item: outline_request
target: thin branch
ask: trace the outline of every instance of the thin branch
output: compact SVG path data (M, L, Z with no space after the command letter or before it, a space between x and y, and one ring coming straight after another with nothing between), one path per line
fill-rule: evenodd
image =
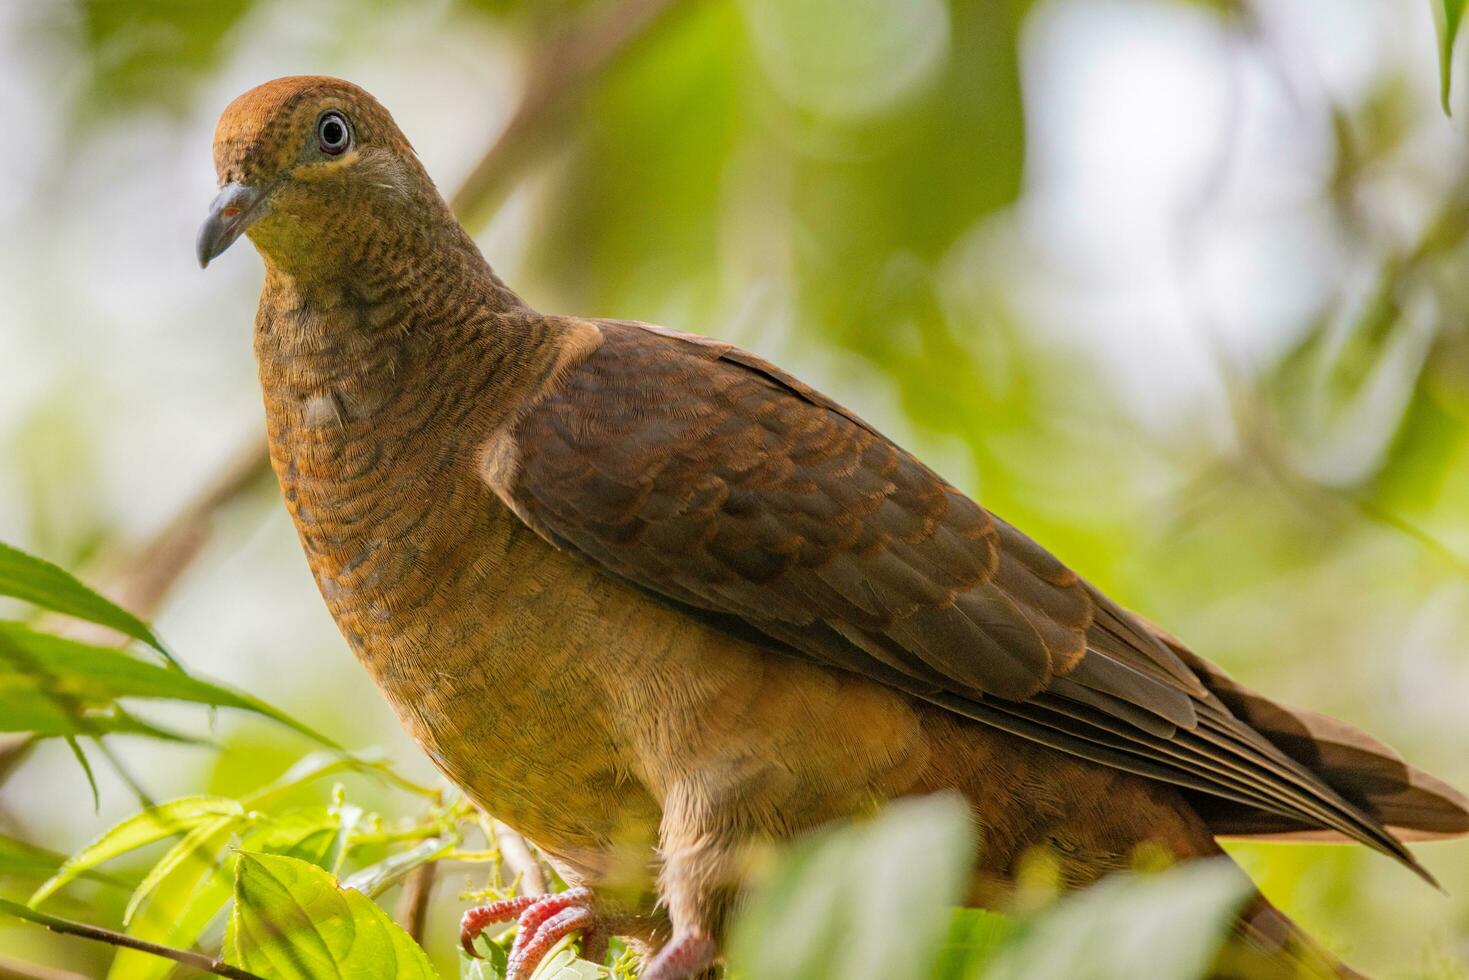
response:
M228 505L253 490L270 485L273 479L268 453L263 440L253 441L232 457L215 478L139 551L109 578L104 573L103 582L116 602L145 618L151 618L159 609L168 593L202 551L212 532L214 517Z
M31 734L26 732L0 734L0 786L4 783L9 776L29 754L39 740Z
M532 852L525 838L502 822L492 818L490 822L495 842L499 849L504 864L514 877L518 876L521 894L532 896L544 895L549 891L544 871Z
M432 861L415 868L405 879L398 905L396 917L408 934L421 945L424 937L429 907L436 880L438 862Z
M54 932L86 938L116 946L140 951L178 962L215 975L241 980L265 980L258 975L206 955L157 944L108 929L59 917L32 909L0 898L0 911L43 926Z

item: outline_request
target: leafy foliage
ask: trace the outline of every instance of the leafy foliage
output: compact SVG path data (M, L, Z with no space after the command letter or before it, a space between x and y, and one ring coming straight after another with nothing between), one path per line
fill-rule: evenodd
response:
M919 980L929 975L948 926L948 908L960 902L974 845L967 807L959 798L943 796L894 804L869 822L841 829L794 849L752 903L732 939L732 960L743 975L772 980L816 980L864 976Z
M983 476L983 501L1052 545L1094 578L1235 659L1265 650L1291 651L1260 667L1303 690L1320 689L1304 667L1325 662L1337 677L1362 672L1402 714L1404 677L1453 679L1453 644L1431 635L1443 606L1460 600L1440 569L1412 561L1359 516L1401 510L1462 544L1469 475L1469 396L1461 276L1469 201L1460 185L1444 191L1439 216L1416 230L1410 217L1434 207L1397 186L1388 234L1368 233L1381 182L1429 184L1394 161L1423 133L1399 78L1349 104L1295 105L1303 130L1334 129L1338 141L1312 216L1376 275L1363 302L1342 301L1281 329L1282 347L1228 393L1242 422L1222 436L1189 417L1119 431L1141 454L1107 440L1117 395L1098 382L1099 367L1040 334L1010 305L1054 278L1011 228L997 239L1041 274L1010 267L986 247L997 226L1050 220L1020 207L1028 135L1020 57L1033 5L972 0L725 0L681 5L551 128L527 191L530 255L516 280L541 307L641 317L768 347L888 427L909 425L926 459L951 450ZM357 757L314 755L258 790L263 763L214 776L240 795L192 796L148 808L67 857L0 836L0 885L82 905L136 937L216 952L233 913L293 934L251 932L291 965L356 929L399 951L380 901L425 862L471 867L492 898L514 893L477 814ZM1106 882L1092 893L1009 917L954 907L972 840L944 801L919 801L798 845L775 865L738 929L737 960L747 974L873 977L1196 976L1214 953L1239 883L1209 867ZM75 52L62 71L91 109L157 137L159 107L182 117L220 94L211 75L289 4L242 0L208 3L84 0L52 6ZM43 737L193 739L132 714L136 700L227 707L314 733L252 697L134 655L53 635L31 621L0 625L0 729L28 744ZM1274 848L1259 879L1314 914L1351 908L1358 925L1384 916L1371 858ZM0 594L106 627L168 655L152 628L48 563L0 545ZM469 0L432 9L466 45L487 31L486 11L526 55L591 0ZM1411 596L1412 623L1383 619L1350 655L1339 598L1370 578ZM316 54L335 62L363 25L411 8L380 2L319 14ZM410 794L409 806L325 797L318 783L366 768ZM1465 0L1434 0L1444 111ZM548 961L540 977L631 976L628 963L585 964L569 940ZM1257 41L1236 3L1194 5L1227 27L1229 48L1247 62ZM480 942L484 960L459 959L461 977L502 978L508 936ZM171 964L131 950L109 964L113 977L164 977ZM100 163L78 151L79 170L54 159L53 186L72 195ZM299 882L323 903L291 909L269 883ZM491 137L457 117L469 153ZM1426 296L1438 312L1427 334L1413 306ZM1279 620L1280 594L1290 595L1298 634ZM240 912L242 854L256 886ZM35 441L56 459L56 420ZM446 971L442 935L426 943ZM1451 549L1433 552L1459 574Z
M167 657L168 652L161 642L143 622L90 589L65 570L47 561L0 542L0 596L10 596L43 608L101 625L146 643Z
M1083 980L1125 980L1137 976L1139 964L1146 963L1149 977L1159 980L1193 980L1206 975L1231 926L1234 915L1253 890L1248 880L1227 862L1197 862L1146 878L1115 877L1063 902L1028 925L1015 940L988 959L987 975L1015 980L1045 980L1063 976Z
M358 891L340 886L328 873L308 862L293 857L243 851L237 856L233 911L225 944L227 958L253 971L283 980L317 980L374 976L429 980L438 977L422 949L372 901Z
M331 740L255 697L188 675L171 660L168 667L138 659L123 649L98 646L43 632L21 623L0 621L0 732L22 732L38 738L132 734L173 741L191 741L188 737L160 728L134 716L119 703L125 699L158 699L243 710L276 721L319 743L335 747ZM141 620L91 590L61 568L0 542L0 593L58 612L104 626L146 643L165 656L170 656L156 636Z
M1234 914L1252 890L1248 880L1227 862L1199 862L1147 876L1115 876L1080 894L1016 919L953 905L960 900L974 846L963 801L941 796L895 803L867 823L834 830L793 847L778 864L739 922L733 940L732 971L736 977L865 980L953 980L987 978L1011 980L1127 980L1143 969L1159 980L1195 980L1206 975L1229 931Z
M39 736L100 734L106 732L123 732L175 739L179 737L134 718L117 703L126 698L163 699L249 711L285 725L318 742L330 745L331 740L252 696L192 677L178 670L144 662L120 650L91 645L36 631L17 623L0 623L0 731L29 731Z
M31 898L30 903L34 907L81 874L113 858L151 843L179 833L191 833L202 826L210 826L219 821L244 820L244 807L237 801L214 797L188 797L151 808L125 820L67 859ZM151 882L146 881L140 888L146 888ZM166 858L159 866L169 863Z

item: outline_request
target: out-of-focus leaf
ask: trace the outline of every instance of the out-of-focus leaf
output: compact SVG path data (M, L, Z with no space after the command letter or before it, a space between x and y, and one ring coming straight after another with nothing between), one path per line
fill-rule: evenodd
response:
M142 103L183 108L196 80L217 61L230 31L251 7L251 0L157 0L141 4L104 0L84 0L78 5L80 41L91 76L88 93L99 108Z
M1061 976L1076 980L1132 980L1143 972L1152 980L1197 980L1204 975L1230 929L1234 915L1253 890L1248 879L1226 860L1190 863L1149 877L1117 876L1059 903L994 959L986 975L1007 980L1051 980Z
M744 0L740 4L760 66L784 98L808 112L851 120L890 111L914 95L935 76L947 57L950 40L950 20L946 0L804 0L799 4L782 0Z
M116 699L130 697L168 699L250 711L275 720L320 743L335 747L331 740L253 696L193 677L180 671L139 660L118 649L94 646L36 631L19 623L0 623L0 692L0 730L24 730L55 734L42 726L56 727L55 713L76 717L68 708L111 708ZM137 731L148 734L135 720L109 722L88 714L83 725L75 721L67 733L94 734L100 724L102 731Z
M0 595L13 597L43 608L104 626L146 643L171 660L171 655L155 635L142 621L89 588L59 566L0 542Z
M233 963L279 980L323 980L381 976L410 980L437 977L423 950L380 908L359 891L342 888L330 875L310 863L287 857L241 852L237 859L234 906L226 942L226 957Z
M955 908L950 919L949 930L941 948L938 961L930 976L931 980L966 980L977 975L990 960L1014 937L1021 927L1018 921L1006 916L974 908Z
M718 293L720 206L725 172L743 128L738 86L743 49L738 16L729 4L692 4L640 44L640 49L591 93L571 161L558 182L559 199L549 207L534 249L568 305L643 318L674 315L691 322L712 315Z
M413 848L395 853L385 859L355 873L343 882L343 887L358 890L371 897L377 897L415 868L441 857L454 849L456 842L451 839L434 838L420 843Z
M793 846L733 927L731 961L739 975L754 980L859 980L920 980L929 976L950 921L949 907L959 903L973 853L973 837L967 806L956 796L942 795L894 803L869 821L837 829Z
M1450 102L1451 76L1454 43L1461 24L1467 0L1429 0L1432 8L1437 29L1440 73L1440 94L1442 107L1445 115L1451 115Z
M339 753L313 752L302 757L273 782L249 794L244 800L249 805L259 808L303 785L326 776L344 772L357 772L377 777L415 795L431 798L436 797L436 791L411 781L398 774L386 758L372 750L349 755Z
M1467 432L1463 421L1446 410L1430 387L1421 385L1415 389L1402 424L1379 473L1370 488L1374 501L1387 510L1419 510L1439 498L1446 480L1456 466L1463 463Z
M47 688L44 677L33 675L28 676L6 670L3 649L0 649L0 682L7 690L0 691L0 732L25 732L40 738L129 734L176 742L201 742L196 739L149 724L106 702L80 702L66 696L55 696Z
M222 817L241 818L245 811L238 801L219 797L191 796L167 802L129 817L114 826L66 860L59 870L34 893L29 901L32 906L38 905L80 874L120 855L175 834L187 833L197 827Z
M66 861L67 856L0 833L0 876L43 881L55 874ZM104 883L117 887L132 888L129 883L114 876L94 871L84 871L78 877Z
M100 793L93 768L74 734L68 733L64 735L64 741L84 774L90 790L94 812L100 810Z
M6 835L0 834L0 874L45 879L55 872L66 860L66 856Z

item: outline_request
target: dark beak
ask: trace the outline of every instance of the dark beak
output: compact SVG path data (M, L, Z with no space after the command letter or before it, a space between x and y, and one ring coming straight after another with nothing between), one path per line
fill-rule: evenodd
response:
M201 268L207 267L210 261L222 253L251 225L267 213L270 187L259 187L233 182L223 186L211 205L208 216L200 230L196 245L196 252Z

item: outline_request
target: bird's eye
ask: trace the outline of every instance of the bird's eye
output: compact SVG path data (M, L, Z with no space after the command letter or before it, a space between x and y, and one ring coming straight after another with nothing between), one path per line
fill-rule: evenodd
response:
M351 142L351 131L344 116L335 111L328 111L319 118L316 128L317 143L321 151L329 155L338 155L347 149Z

